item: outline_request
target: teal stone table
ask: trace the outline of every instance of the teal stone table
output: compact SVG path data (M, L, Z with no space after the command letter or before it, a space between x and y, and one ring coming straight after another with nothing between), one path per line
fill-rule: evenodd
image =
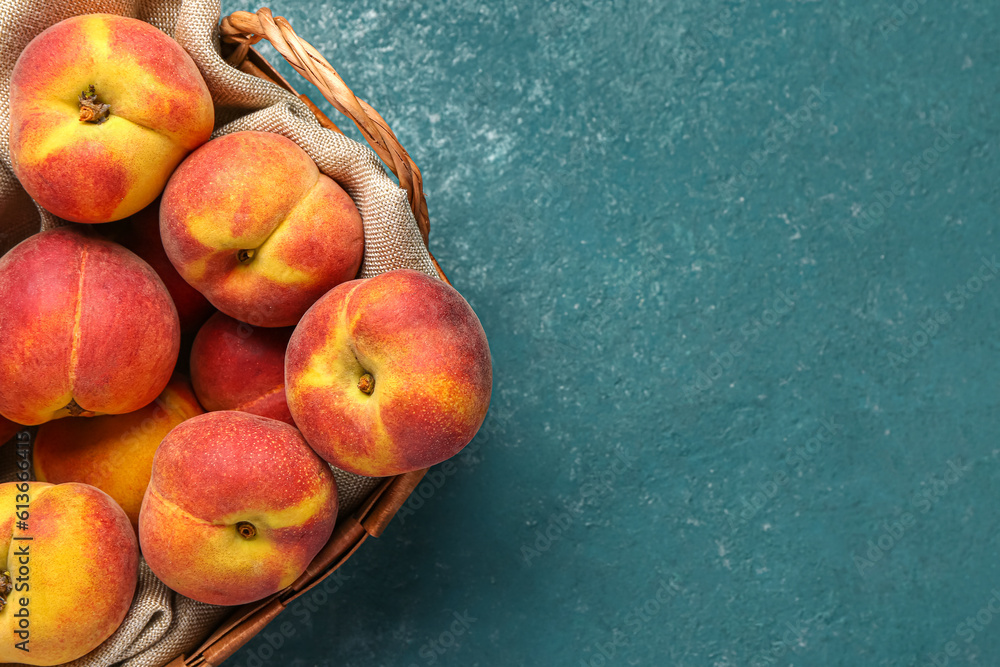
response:
M431 220L431 249L480 316L491 343L496 381L485 430L454 463L435 469L381 539L369 541L328 585L299 602L230 661L234 666L473 666L1000 665L1000 382L998 220L1000 161L1000 3L909 0L858 2L587 0L579 2L305 2L286 0L271 6L332 62L355 92L380 110L424 172ZM257 9L243 0L223 10Z

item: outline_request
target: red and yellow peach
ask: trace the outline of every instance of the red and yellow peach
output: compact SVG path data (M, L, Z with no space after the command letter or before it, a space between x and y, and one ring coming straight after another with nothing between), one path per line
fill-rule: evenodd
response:
M342 284L320 299L304 316L291 337L286 354L286 395L291 415L311 446L325 459L343 470L369 476L389 476L431 466L456 454L474 437L485 417L491 396L492 366L486 335L474 311L456 290L442 281L408 269Z
M12 574L14 590L0 582L0 593L5 603L0 619L0 662L39 665L57 665L80 658L98 646L119 627L130 607L137 583L139 552L136 536L124 512L108 495L89 485L75 483L56 485L38 482L0 483L0 566Z
M119 245L95 237L82 227L63 227L33 235L0 258L0 390L0 415L19 424L32 425L63 417L129 413L148 404L165 388L177 360L180 341L178 314L162 281L146 263Z
M255 601L281 590L296 580L330 538L337 514L337 492L331 469L311 450L296 428L279 421L242 412L220 410L195 417L174 428L163 441L154 458L152 477L140 511L139 536L143 555L156 576L175 592L202 602L219 605L235 605Z
M120 219L141 210L159 196L172 172L186 154L209 139L214 125L214 110L210 94L195 63L179 44L150 24L132 18L103 14L70 17L44 30L27 45L14 65L10 81L10 157L15 174L32 199L58 217L75 222L96 223Z
M334 181L320 172L311 158L290 139L266 132L238 132L214 139L191 154L175 171L164 192L161 207L161 235L168 257L185 280L204 294L217 309L238 320L254 326L281 327L294 325L313 302L338 283L355 278L361 264L364 240L361 217L351 197Z

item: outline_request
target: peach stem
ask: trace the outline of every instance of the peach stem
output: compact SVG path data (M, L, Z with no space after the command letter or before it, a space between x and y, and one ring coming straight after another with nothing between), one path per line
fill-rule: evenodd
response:
M0 611L2 611L6 605L8 596L13 590L13 584L11 575L9 571L5 570L0 575Z
M80 121L100 124L108 120L110 109L110 105L100 103L97 99L95 86L91 85L79 95Z
M365 373L360 377L358 384L358 389L367 395L369 395L374 391L375 381L373 377L370 373Z
M249 540L256 536L256 528L251 522L242 521L235 526L237 531L243 538Z

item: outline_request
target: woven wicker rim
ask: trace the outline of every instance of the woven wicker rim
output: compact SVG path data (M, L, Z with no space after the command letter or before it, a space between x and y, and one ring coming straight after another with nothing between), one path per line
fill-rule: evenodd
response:
M237 45L226 61L238 68L247 58L251 46L266 38L301 75L317 87L322 94L338 111L352 120L375 152L398 178L401 187L407 191L409 202L426 246L429 234L429 220L420 170L379 113L353 93L333 67L315 48L300 38L284 17L274 17L270 9L262 8L255 13L238 11L222 19L221 28L222 42Z

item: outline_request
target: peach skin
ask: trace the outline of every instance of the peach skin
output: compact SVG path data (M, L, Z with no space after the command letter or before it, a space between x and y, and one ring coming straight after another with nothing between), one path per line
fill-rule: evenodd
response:
M94 237L87 228L75 226L52 229L28 238L0 258L0 378L0 415L19 424L32 425L67 416L129 413L150 403L166 387L177 359L180 341L178 315L165 287L154 271L134 254L116 244Z
M176 592L199 601L217 605L235 605L255 601L279 591L295 581L330 538L337 514L337 492L331 469L311 450L296 428L279 421L236 411L219 411L195 417L174 428L163 441L154 458L152 476L140 511L139 537L143 555L157 577Z
M176 374L159 397L152 403L134 412L121 415L109 415L90 418L70 418L49 422L39 427L33 449L34 472L39 481L55 483L78 482L89 484L105 492L121 506L136 530L142 500L149 482L154 455L162 440L175 426L203 412L187 380Z
M209 411L236 410L276 419L294 426L285 398L284 387L284 355L293 328L271 328L253 327L237 321L222 313L216 313L200 329L192 346L190 366L194 390L201 404Z
M98 223L124 218L146 207L160 194L169 177L186 154L209 139L214 125L214 110L209 92L194 61L175 41L152 25L135 19L105 14L91 14L66 19L41 32L27 45L15 64L10 79L10 157L15 175L34 200L56 216L75 222Z
M139 556L137 539L122 509L106 494L93 487L76 483L57 485L38 482L0 483L0 570L0 600L0 662L39 665L58 665L80 658L98 646L118 628L130 607L137 583Z
M168 257L185 280L205 295L218 310L251 326L280 327L295 325L312 303L337 284L356 277L362 261L364 238L361 216L351 198L336 182L320 172L311 158L290 139L266 132L239 132L214 139L191 154L175 171L164 192L161 205L161 235Z
M491 396L492 368L486 334L471 307L456 290L444 282L412 270L398 270L340 285L319 300L304 316L291 337L286 354L286 398L294 421L312 447L327 461L344 470L367 476L389 476L428 467L455 455L474 437L485 417Z
M159 199L136 214L111 225L110 238L133 252L150 265L163 281L178 311L182 334L195 333L202 324L216 311L205 297L181 277L169 260L162 245L159 227Z

